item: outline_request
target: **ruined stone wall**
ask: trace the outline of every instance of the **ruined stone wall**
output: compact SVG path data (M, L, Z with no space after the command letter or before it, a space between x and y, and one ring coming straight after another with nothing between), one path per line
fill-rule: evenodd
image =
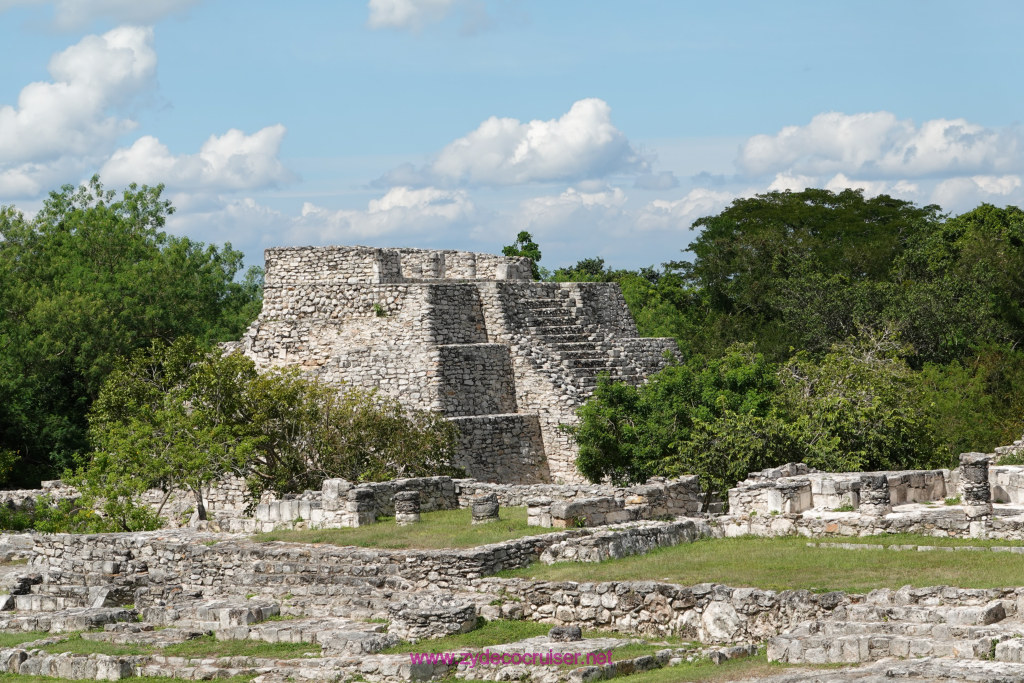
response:
M589 562L641 552L666 545L690 542L709 533L702 519L664 523L643 522L612 530L575 529L515 539L463 550L396 550L285 543L257 543L234 536L188 532L143 532L128 534L40 534L33 537L32 571L45 573L51 583L88 586L109 584L116 573L121 583L206 590L290 592L295 595L314 594L328 584L344 588L350 578L400 580L413 589L461 586L474 579L537 562L548 549L548 562L576 561Z
M956 475L949 470L896 471L875 473L867 472L851 472L831 473L819 472L801 463L790 463L783 466L752 473L729 492L730 514L773 514L777 513L792 514L814 509L860 508L864 476L881 475L885 477L890 506L942 500L954 490Z
M421 512L471 507L474 500L482 496L494 496L502 507L528 507L529 525L565 528L692 516L700 513L703 497L697 476L688 476L670 480L655 478L646 484L627 487L603 485L507 485L438 476L419 478L403 478L385 482L355 483L340 479L325 479L322 490L262 503L256 507L254 519L236 519L223 528L234 531L267 531L304 522L315 528L354 526L372 522L375 518L395 515L394 496L400 491L418 491ZM366 521L354 523L351 507L354 491L369 492L370 503L358 506L366 516Z
M266 251L267 270L263 311L237 345L262 368L297 366L333 384L376 389L411 408L439 411L456 422L462 432L458 464L474 478L515 483L582 480L575 468L576 446L560 425L576 422L575 409L591 394L601 372L624 381L639 382L664 363L663 353L676 347L672 340L641 340L617 285L608 283L541 283L530 281L530 260L450 250L382 249L364 247L272 248Z

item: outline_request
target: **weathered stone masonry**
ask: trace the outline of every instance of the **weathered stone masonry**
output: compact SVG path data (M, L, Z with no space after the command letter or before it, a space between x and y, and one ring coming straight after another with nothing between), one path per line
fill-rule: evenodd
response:
M558 426L576 421L575 410L591 393L602 371L617 379L638 382L664 364L664 353L675 348L672 339L641 339L617 285L610 283L546 283L530 281L530 260L466 252L358 247L304 247L267 249L263 311L236 346L263 368L297 365L331 383L374 388L412 408L441 411L460 428L459 464L476 480L516 483L581 480L574 466L576 445Z

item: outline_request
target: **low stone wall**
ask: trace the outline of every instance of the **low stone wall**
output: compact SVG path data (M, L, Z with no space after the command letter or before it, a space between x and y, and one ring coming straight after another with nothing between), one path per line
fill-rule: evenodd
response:
M626 633L668 635L710 643L762 641L805 621L821 619L844 620L849 609L854 605L887 606L921 606L954 608L977 608L999 602L999 609L1007 616L1018 616L1024 608L1024 588L988 589L963 589L940 586L923 588L879 589L867 594L815 593L805 590L770 591L753 588L737 588L711 583L687 586L650 581L577 583L485 578L471 583L471 590L502 596L501 604L481 606L481 614L488 618L508 617L595 629L615 629Z
M578 529L520 538L465 550L395 550L284 543L258 543L227 535L187 531L81 535L59 534L33 536L31 570L47 574L54 583L107 586L114 581L147 586L151 591L163 586L204 589L208 588L279 591L297 594L330 584L344 585L352 576L364 580L402 580L419 589L457 585L507 569L527 566L547 553L548 561L595 561L692 541L711 532L703 519L664 523L649 522L598 531Z
M1024 466L995 465L989 468L989 478L991 489L991 498L994 503L1009 503L1017 505L1024 504Z
M700 512L703 500L698 478L693 475L670 480L654 477L646 484L627 487L617 487L606 485L545 485L525 486L493 485L463 480L459 480L460 502L464 504L474 496L492 493L496 495L503 506L527 506L529 511L529 523L536 526L566 528L578 526L596 526L637 520L696 515Z
M489 619L501 616L595 629L612 629L629 633L671 636L711 643L764 640L799 622L821 617L850 602L850 597L842 593L817 594L804 590L778 592L753 588L737 588L711 583L687 587L651 581L586 583L486 579L473 582L473 590L507 596L499 605L483 607L480 612Z
M437 477L399 479L387 482L357 484L340 479L325 480L322 492L309 492L300 497L257 505L255 520L239 520L228 527L234 531L269 531L275 528L287 528L302 520L315 528L357 526L373 518L394 515L394 496L399 490L420 491L421 512L468 507L478 496L495 495L502 507L528 506L530 525L564 528L697 515L703 501L698 478L691 476L670 480L654 478L644 485L620 487L601 485L537 485L493 484L470 479L453 479L443 476ZM364 522L355 514L353 493L356 489L371 491L374 504L364 510Z
M889 505L944 500L956 486L957 475L947 470L835 473L818 472L801 463L790 464L753 473L728 492L730 513L747 514L793 514L813 509L859 508L865 477L881 475L885 477L889 492Z
M541 562L548 564L570 561L575 562L600 562L610 559L647 553L656 548L689 543L701 538L711 537L713 533L709 523L702 519L687 519L669 523L639 522L627 527L618 527L605 531L599 531L587 536L575 537L554 543L545 549L540 557Z
M978 517L966 507L957 505L902 512L892 512L882 516L861 514L857 512L812 511L799 514L755 515L728 515L712 520L712 527L716 536L732 537L745 535L768 536L781 536L797 534L813 538L833 536L862 536L892 533L911 533L929 536L1024 540L1024 515L1020 515L1020 510L1009 510L1010 515L1000 515L997 507L994 514Z

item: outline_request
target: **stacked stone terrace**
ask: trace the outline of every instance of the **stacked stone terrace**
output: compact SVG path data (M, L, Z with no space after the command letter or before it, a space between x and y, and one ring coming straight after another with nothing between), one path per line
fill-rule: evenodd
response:
M530 280L530 259L456 251L346 247L304 247L267 249L263 311L237 345L262 368L297 365L330 383L376 389L412 408L440 411L458 426L461 434L458 463L471 477L487 481L517 483L581 480L575 468L576 447L558 425L577 421L575 410L591 394L601 372L615 379L638 382L663 365L665 352L676 348L672 339L641 339L616 283L543 283Z

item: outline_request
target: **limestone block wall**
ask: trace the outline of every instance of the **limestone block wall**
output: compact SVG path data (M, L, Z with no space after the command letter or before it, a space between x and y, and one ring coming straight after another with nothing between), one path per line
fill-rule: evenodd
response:
M953 483L956 475L948 470L931 470L870 473L824 473L815 471L802 464L791 463L778 468L772 468L754 473L729 491L730 513L735 514L795 514L811 509L834 509L844 507L856 509L860 506L863 477L878 474L884 475L889 492L890 506L944 500L955 487Z
M395 515L394 496L401 491L419 491L421 512L470 507L477 497L494 495L502 507L528 507L529 523L536 526L566 528L588 527L636 521L695 516L699 514L703 500L698 478L690 476L669 480L654 478L648 484L622 488L599 485L507 485L438 476L421 478L405 478L385 482L355 483L340 479L326 479L321 490L276 501L265 501L256 507L255 519L236 519L227 528L233 531L269 531L277 527L289 527L302 520L315 528L354 526L351 507L354 491L368 492L372 503L366 509L360 504L369 524L375 518Z
M512 413L508 414L482 415L450 418L458 426L460 446L455 465L483 481L496 482L521 482L525 484L551 481L539 417L535 414Z
M479 415L488 416L517 412L514 377L507 346L500 344L458 344L439 347L439 398L441 411L446 415L460 417Z
M615 524L630 521L681 516L692 516L700 513L703 499L698 479L695 475L672 480L655 479L646 484L609 491L613 495L557 500L541 496L536 496L527 500L529 524L548 527L566 528Z
M815 594L805 590L770 591L753 588L737 588L711 583L687 586L649 581L621 582L542 582L518 580L483 579L472 584L474 590L508 596L497 611L503 614L515 614L524 619L594 629L612 629L628 633L653 634L697 639L705 643L721 643L743 641L760 641L806 620L826 617L850 604L850 597L842 593Z
M991 498L994 503L1024 504L1024 466L998 465L989 467L989 477L991 489Z
M474 478L506 482L581 481L575 467L576 446L560 425L576 422L575 410L591 393L601 372L624 381L639 382L664 364L664 351L676 348L672 340L641 340L617 285L606 283L541 283L530 281L530 260L450 250L382 249L363 247L274 248L266 251L267 270L263 311L236 346L263 368L298 366L332 384L376 389L411 408L440 411L463 429L458 463Z

